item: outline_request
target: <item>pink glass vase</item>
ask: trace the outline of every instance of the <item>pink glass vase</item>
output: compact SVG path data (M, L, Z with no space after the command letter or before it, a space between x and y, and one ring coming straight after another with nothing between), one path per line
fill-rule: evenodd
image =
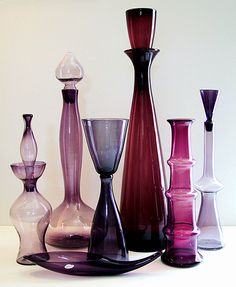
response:
M170 186L166 193L168 208L167 224L164 229L164 233L167 241L166 249L162 257L162 261L168 265L180 267L190 267L201 262L202 256L198 253L197 244L197 238L199 234L199 231L196 224L195 213L195 200L197 193L194 191L192 183L192 168L194 161L191 155L190 138L190 128L193 120L189 119L175 119L167 121L170 123L172 131L172 146L170 159L168 161L170 168Z
M145 48L135 48L125 51L133 63L135 76L134 83L134 89L126 147L121 198L121 215L123 223L127 245L129 250L146 252L164 249L164 239L163 230L166 215L164 198L165 184L164 167L155 109L152 94L150 76L150 70L153 59L159 51L154 49L150 48L150 42L143 39L142 45L137 45ZM144 14L139 12L143 9L139 7L137 15L137 9L127 11L127 19L128 31L132 30L131 42L134 42L135 32L133 23L138 21L142 28L146 27L146 21L155 23L153 9L144 10ZM153 38L154 29L148 29L151 34L148 38ZM138 42L140 44L141 37Z

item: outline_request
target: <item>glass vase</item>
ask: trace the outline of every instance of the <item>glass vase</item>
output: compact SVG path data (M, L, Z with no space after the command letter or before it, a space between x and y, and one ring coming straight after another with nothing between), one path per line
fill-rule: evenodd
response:
M10 214L11 220L18 233L20 242L19 249L16 261L20 264L27 265L31 265L34 263L23 257L34 253L46 252L46 248L44 239L45 237L45 233L49 223L51 212L51 207L48 201L38 192L36 184L38 179L40 178L44 171L46 163L41 161L36 161L37 153L37 146L31 126L31 123L33 116L32 114L24 114L23 117L25 123L25 127L20 146L20 150L22 161L21 163L17 163L11 164L11 168L16 177L20 179L23 183L24 188L23 191L10 208Z
M95 168L101 179L101 188L99 200L96 208L91 231L91 235L89 247L89 254L99 254L115 260L128 260L128 254L119 211L114 197L112 184L113 174L117 171L123 149L127 128L128 120L122 119L84 119L83 122L84 129L88 146Z
M62 248L80 248L87 247L89 242L92 220L94 213L93 209L84 203L80 194L80 183L82 160L82 127L78 107L78 91L75 85L83 78L83 71L81 66L71 53L67 54L59 65L56 71L56 75L57 79L64 83L65 87L62 91L63 101L63 105L60 128L60 151L63 174L65 190L63 202L55 209L53 211L50 223L46 236L46 242L51 245Z
M26 169L24 163L16 163L11 165L12 170L16 177L23 181L24 189L21 195L17 199L12 206L10 210L10 214L11 220L16 229L19 236L20 242L19 250L16 261L20 264L27 265L32 265L32 262L24 258L25 255L29 255L35 253L46 252L46 248L44 238L46 230L50 221L51 207L49 203L38 191L36 185L38 179L42 174L45 168L46 164L43 162L36 161L34 166L31 166L31 170L33 170L33 176L28 178Z
M196 182L195 186L196 190L201 193L201 204L198 219L198 226L200 229L200 234L198 238L198 247L202 249L211 250L215 250L220 249L224 246L224 242L222 230L218 211L217 206L216 198L217 194L224 186L216 179L214 169L214 126L212 121L213 113L218 94L218 90L201 90L200 92L205 111L206 116L207 118L204 124L204 161L203 174L201 178Z
M197 244L197 236L200 234L196 224L195 213L195 199L197 194L194 190L192 184L192 168L194 161L191 156L190 137L190 128L193 121L190 119L172 119L167 121L170 123L172 131L172 146L170 159L168 161L170 168L170 185L166 193L168 208L167 224L164 229L164 233L166 237L166 248L164 253L162 256L162 261L168 265L180 267L188 267L193 266L201 262L202 256L198 253Z
M150 74L150 70L153 59L159 51L146 46L151 44L152 41L141 40L139 36L138 46L143 48L138 48L133 44L134 48L125 51L133 63L134 69L134 88L126 146L121 197L121 215L124 227L127 245L129 250L145 252L165 249L163 230L166 215L164 195L165 187L164 165L157 122L151 87ZM142 8L129 10L126 12L128 29L133 36L129 38L132 43L136 43L135 36L135 27L139 27L136 33L141 33L146 26L146 21L156 23L153 17L157 14L151 9L145 9L144 13L141 14ZM153 39L154 28L148 30L151 34L148 38ZM132 25L138 21L141 25ZM143 17L144 21L138 18Z

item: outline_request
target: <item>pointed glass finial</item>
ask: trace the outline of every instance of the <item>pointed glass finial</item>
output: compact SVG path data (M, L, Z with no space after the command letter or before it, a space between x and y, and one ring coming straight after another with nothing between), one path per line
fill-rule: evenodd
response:
M71 52L68 52L64 57L57 67L55 73L58 80L65 84L64 90L65 89L76 89L76 84L83 78L84 72L82 67L78 61L75 57Z
M218 94L219 91L218 90L214 90L208 89L209 90L203 89L201 90L200 91L202 100L205 112L207 118L205 122L205 126L207 131L212 131L213 125L212 119L213 115L213 112Z
M37 144L35 140L33 132L31 128L31 121L33 117L33 115L31 114L23 114L23 118L25 122L25 127L23 135L20 146L20 152L22 160L25 166L34 166L36 160L37 154Z

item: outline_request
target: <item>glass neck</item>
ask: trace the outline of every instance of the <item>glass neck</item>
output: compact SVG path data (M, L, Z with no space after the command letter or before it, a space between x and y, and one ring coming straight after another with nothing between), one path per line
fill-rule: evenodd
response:
M101 183L101 192L109 193L112 192L112 180L113 176L111 175L106 176L100 175Z
M172 145L171 156L168 162L171 170L171 174L170 187L176 189L184 188L184 190L191 189L192 183L192 167L194 162L191 155L190 138L190 128L193 121L170 121L171 126L172 130Z
M65 187L65 201L72 203L78 203L81 201L80 192L80 179L81 175L82 155L82 129L78 107L78 90L73 90L66 89L62 90L63 100L63 107L61 119L60 132L60 150L62 167Z
M37 192L37 188L36 185L37 179L25 179L27 180L23 180L24 186L24 191L29 192Z
M191 161L192 159L191 155L190 138L190 130L191 122L185 122L177 121L171 123L172 133L172 143L171 156L171 160L177 159L175 160L180 160L181 162L186 161L184 162Z
M135 73L135 84L134 82L135 89L141 90L145 90L150 89L150 69L154 58L158 52L160 50L150 49L146 49L142 48L140 49L133 49L127 50L125 51L131 60L133 64Z
M211 131L207 131L205 127L204 130L204 161L203 176L207 177L214 178L214 140L213 127Z

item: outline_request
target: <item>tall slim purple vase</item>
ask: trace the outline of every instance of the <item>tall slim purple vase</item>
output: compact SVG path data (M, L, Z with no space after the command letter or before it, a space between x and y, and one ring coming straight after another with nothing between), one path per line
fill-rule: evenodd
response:
M127 25L132 49L126 50L125 52L131 60L134 67L134 87L129 126L127 138L124 165L121 199L121 215L123 223L127 245L129 250L144 252L149 252L157 250L163 250L165 246L163 230L166 218L166 213L164 193L166 189L163 157L162 152L157 120L151 86L150 71L152 63L159 50L153 49L152 46L154 36L156 19L156 10L148 8L138 8L126 11Z
M195 200L197 193L194 191L192 183L192 168L194 161L191 154L190 139L190 128L193 120L189 119L171 119L167 121L170 123L172 131L172 146L170 159L168 160L168 164L170 167L170 186L166 193L168 208L167 224L164 229L164 233L166 237L166 248L164 253L162 256L162 261L169 265L179 267L188 267L193 266L201 262L202 256L198 253L197 244L197 238L199 234L199 231L196 224L195 213Z
M53 210L52 216L46 236L46 242L51 245L63 248L80 248L88 246L90 235L92 220L95 211L83 202L80 192L80 183L82 159L82 127L78 107L78 90L76 89L76 85L83 77L83 70L76 58L71 53L67 53L59 65L56 70L56 78L66 85L62 91L63 103L60 130L60 150L65 189L64 200L57 208Z

